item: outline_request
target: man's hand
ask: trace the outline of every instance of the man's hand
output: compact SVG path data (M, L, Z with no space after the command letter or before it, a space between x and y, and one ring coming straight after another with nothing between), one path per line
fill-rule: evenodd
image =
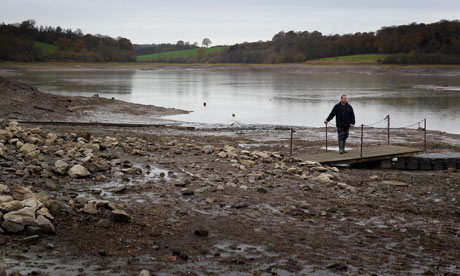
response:
M354 124L350 124L350 127L353 128L356 126Z
M328 124L328 121L326 120L325 119L324 124Z

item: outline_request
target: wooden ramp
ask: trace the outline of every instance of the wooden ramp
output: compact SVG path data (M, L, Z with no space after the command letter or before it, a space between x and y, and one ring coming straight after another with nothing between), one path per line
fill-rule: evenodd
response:
M360 149L352 150L348 150L348 153L340 154L336 151L332 151L326 152L319 154L305 155L300 158L304 160L314 161L318 162L322 164L349 164L366 162L390 159L397 157L405 157L415 155L423 152L423 149L389 145L380 145L378 146L363 147L362 158L360 155Z

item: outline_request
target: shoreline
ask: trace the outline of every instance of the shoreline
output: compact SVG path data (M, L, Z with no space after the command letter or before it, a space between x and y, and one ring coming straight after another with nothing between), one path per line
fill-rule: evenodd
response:
M222 71L222 70L247 72L256 71L272 71L288 73L309 73L334 72L376 74L400 74L433 75L460 76L460 65L401 65L350 63L346 63L342 64L322 62L317 64L313 63L268 64L231 64L227 63L219 64L184 64L162 63L137 63L133 62L121 63L96 63L74 62L6 62L0 62L0 76L8 73L8 71L17 71L22 70L29 71L46 70L50 71L57 70L145 70L172 69L190 69L214 71Z

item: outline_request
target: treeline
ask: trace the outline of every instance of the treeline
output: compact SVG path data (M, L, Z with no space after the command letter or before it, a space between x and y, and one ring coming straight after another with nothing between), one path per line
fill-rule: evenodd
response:
M419 63L460 64L460 21L442 21L431 24L413 24L400 26L384 27L376 32L350 34L342 35L324 35L318 31L310 32L280 32L273 37L271 41L236 44L221 52L215 62L238 63L278 63L301 62L321 58L349 55L373 53L394 54L382 61L386 63Z
M111 61L123 62L136 60L135 52L130 40L120 37L115 39L108 36L85 34L79 29L75 31L58 27L45 26L35 27L35 20L28 20L21 23L9 24L4 23L0 25L0 60L23 61L42 61L57 60L90 61L94 62ZM55 47L37 46L35 42L41 42L57 46Z
M195 42L191 44L187 41L185 42L181 40L180 40L175 44L170 43L152 44L134 44L134 49L137 56L144 55L160 53L172 51L185 50L191 49L198 48L198 44L199 43Z

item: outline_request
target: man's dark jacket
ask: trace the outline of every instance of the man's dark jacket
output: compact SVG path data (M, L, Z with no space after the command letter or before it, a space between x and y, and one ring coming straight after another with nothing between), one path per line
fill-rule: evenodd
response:
M354 112L352 107L348 102L344 105L342 105L340 101L339 103L335 105L326 120L329 122L330 121L336 116L336 126L338 127L345 128L349 128L351 124L355 125L355 117Z

